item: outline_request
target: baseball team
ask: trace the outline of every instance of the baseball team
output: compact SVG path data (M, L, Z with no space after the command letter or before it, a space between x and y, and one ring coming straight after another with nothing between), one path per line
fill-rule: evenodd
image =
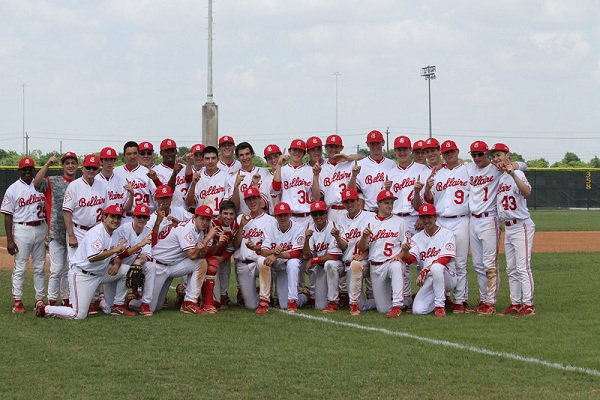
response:
M255 149L247 142L236 144L231 136L220 137L218 147L195 144L184 159L178 159L176 141L164 138L159 147L162 163L154 166L154 145L129 141L122 147L125 164L116 168L117 150L107 147L82 159L82 177L75 178L80 161L73 151L51 159L37 171L34 160L25 156L19 163L20 179L7 188L0 210L4 214L8 252L15 257L12 277L13 313L24 314L23 285L29 259L33 266L36 316L81 319L98 312L121 316L149 316L169 305L167 300L174 278L181 278L176 287L175 307L185 314L214 314L228 307L230 281L237 283L237 304L264 315L274 306L293 314L302 306L333 313L347 306L352 316L374 309L392 319L406 313L446 316L446 312L530 316L535 315L533 279L530 262L535 227L525 202L532 189L524 174L525 163L511 161L508 145L497 143L490 147L483 141L474 141L468 149L473 162L462 163L455 141L430 139L413 142L406 136L398 136L393 143L397 162L383 156L383 133L373 130L365 137L370 156L346 155L341 136L329 135L324 142L318 137L292 140L287 151L272 143L263 148L268 169L254 165ZM507 309L495 311L500 280L498 260L501 225L505 226L504 241L510 300ZM468 304L467 262L469 250L477 279L480 303L472 308ZM63 176L46 176L50 166L62 164ZM46 247L51 265L46 297ZM416 266L416 290L411 283L411 265Z

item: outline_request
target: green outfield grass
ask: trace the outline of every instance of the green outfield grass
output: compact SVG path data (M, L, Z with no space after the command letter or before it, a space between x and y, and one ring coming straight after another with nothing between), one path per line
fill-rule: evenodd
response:
M426 343L412 339L303 319L275 311L263 317L234 306L213 316L189 316L169 309L150 318L97 316L79 322L35 318L28 300L28 314L18 316L10 313L10 271L2 270L0 274L0 398L10 399L53 398L130 398L163 399L167 398L262 399L312 398L343 399L355 398L374 399L420 398L495 399L515 398L554 399L597 399L600 395L600 377L555 369L545 366ZM381 314L370 311L352 319L345 310L325 318L436 339L600 371L599 305L593 298L600 284L597 266L600 262L600 254L535 254L533 258L538 315L530 318L466 315L450 315L445 319L423 316L404 315L395 320L388 320ZM499 307L508 304L506 276L503 271ZM476 301L475 282L471 273L471 303ZM26 299L33 298L30 275L27 280ZM299 313L322 317L319 311L301 309Z

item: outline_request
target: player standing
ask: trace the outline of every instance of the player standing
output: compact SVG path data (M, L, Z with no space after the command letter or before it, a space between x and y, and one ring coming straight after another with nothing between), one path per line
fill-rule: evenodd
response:
M198 172L194 172L185 200L186 208L194 208L200 205L208 205L217 213L223 200L229 176L224 170L218 168L219 159L218 158L218 150L212 146L207 146L202 153L204 159L203 163L204 167Z
M275 144L270 144L264 147L264 157L266 161L270 168L269 174L264 177L261 184L269 194L269 200L266 205L267 205L266 209L269 214L272 215L274 211L274 207L280 200L280 196L272 192L272 184L275 171L277 167L278 160L282 153L279 147Z
M133 188L126 182L116 177L114 173L114 166L117 156L116 150L109 147L105 147L100 152L100 164L102 168L95 178L96 182L103 186L106 193L105 197L106 199L105 207L115 204L120 205L126 214L131 211L133 202Z
M47 233L46 214L46 200L44 194L36 190L33 184L35 169L35 161L27 156L19 160L19 171L20 179L9 186L4 195L0 211L4 216L4 224L6 233L8 253L14 257L14 267L12 277L13 313L21 314L25 313L25 308L22 302L23 290L23 284L28 261L31 256L32 260L36 301L42 301L45 294L45 238Z
M426 164L426 159L424 149L424 141L422 140L418 140L414 142L412 150L412 154L414 162L420 164Z
M228 174L236 173L241 167L240 161L234 159L233 155L236 147L234 139L230 136L224 136L219 139L219 146L220 160L218 164L218 168L223 170Z
M531 253L535 230L535 225L531 219L527 206L526 198L531 194L531 186L522 171L515 170L510 160L510 150L505 144L497 143L492 146L490 152L494 162L503 167L504 172L499 179L497 198L498 217L505 223L505 246L510 298L511 302L510 306L501 312L501 314L517 314L521 316L529 316L537 314L533 303L534 293L534 283L531 268Z
M154 149L152 143L146 141L139 143L138 147L139 157L139 163L148 169L153 169L156 165L154 162Z
M177 161L177 146L175 141L167 138L162 141L160 145L160 154L163 162L152 169L156 172L157 177L161 184L167 184L172 188L174 196L173 197L173 205L184 207L188 188L188 183L185 178L185 166Z

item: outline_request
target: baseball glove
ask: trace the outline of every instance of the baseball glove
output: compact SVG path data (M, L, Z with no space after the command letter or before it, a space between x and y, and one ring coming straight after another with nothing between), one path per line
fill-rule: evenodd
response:
M126 278L126 288L138 288L143 287L145 278L142 267L140 266L131 266L127 273Z

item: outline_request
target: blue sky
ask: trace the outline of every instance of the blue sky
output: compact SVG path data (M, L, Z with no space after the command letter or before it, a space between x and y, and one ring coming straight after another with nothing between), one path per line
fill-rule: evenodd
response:
M420 77L420 67L436 65L438 78L432 82L433 135L440 139L454 138L465 156L471 141L504 142L527 159L542 158L559 161L567 150L577 153L585 162L600 154L600 95L600 8L595 1L578 1L572 4L562 1L335 1L217 0L214 4L214 98L219 107L219 133L252 142L258 154L270 142L286 147L293 138L324 137L335 132L335 71L341 72L338 79L338 128L348 151L355 151L370 130L391 128L390 140L403 133L414 140L428 136L427 82ZM62 139L64 151L93 152L108 144L119 149L126 140L150 140L156 145L167 136L188 147L201 140L201 108L206 98L207 1L160 1L132 0L110 1L45 1L3 0L0 4L0 148L22 151L22 86L25 82L25 127L30 137L30 149L57 150Z

